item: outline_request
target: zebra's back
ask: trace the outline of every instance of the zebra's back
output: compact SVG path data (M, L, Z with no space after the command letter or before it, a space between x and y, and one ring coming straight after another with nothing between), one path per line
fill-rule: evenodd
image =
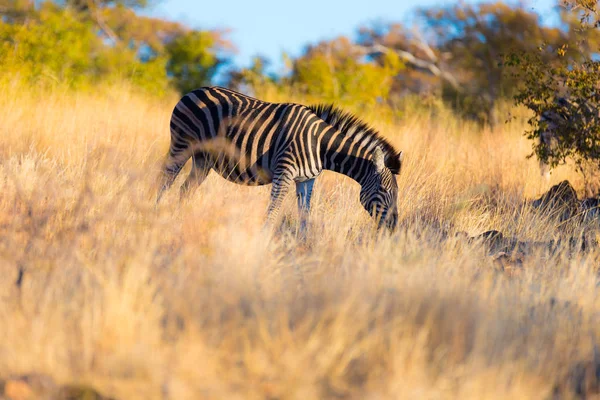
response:
M304 106L290 103L272 103L259 100L224 88L208 87L195 90L185 95L174 108L170 124L172 145L170 156L174 158L186 158L185 151L192 151L192 156L210 158L212 168L222 176L231 181L244 184L259 185L271 183L274 168L286 149L302 130L299 121L317 117Z

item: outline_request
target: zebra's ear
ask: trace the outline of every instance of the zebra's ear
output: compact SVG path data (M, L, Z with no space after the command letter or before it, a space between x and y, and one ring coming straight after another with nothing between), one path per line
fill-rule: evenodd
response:
M397 158L400 164L402 163L404 155L403 157L403 151L400 151L397 156Z
M372 156L372 160L378 172L382 172L384 170L385 166L385 158L384 153L381 147L380 148L379 146L375 148Z

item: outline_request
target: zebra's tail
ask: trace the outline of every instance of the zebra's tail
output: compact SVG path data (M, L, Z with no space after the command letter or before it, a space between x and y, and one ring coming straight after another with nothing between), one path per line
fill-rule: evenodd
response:
M172 139L169 152L164 163L160 174L158 190L156 200L156 204L158 204L165 191L170 188L183 167L192 155L192 150L189 144L184 148L175 146Z

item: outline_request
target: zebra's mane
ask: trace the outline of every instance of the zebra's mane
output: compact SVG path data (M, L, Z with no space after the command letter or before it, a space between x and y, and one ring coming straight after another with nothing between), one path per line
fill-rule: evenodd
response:
M352 113L345 111L337 107L333 104L318 104L308 106L309 109L326 122L343 134L351 135L357 132L361 132L369 136L376 141L383 151L385 158L385 165L395 174L399 173L401 166L397 156L398 154L394 147L372 127Z

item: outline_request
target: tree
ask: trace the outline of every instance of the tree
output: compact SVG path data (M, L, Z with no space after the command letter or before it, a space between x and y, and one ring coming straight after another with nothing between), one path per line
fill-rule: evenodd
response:
M520 6L516 7L501 2L472 5L462 4L450 7L428 9L421 12L425 25L433 36L432 40L443 53L448 54L448 63L460 80L462 93L447 85L443 87L443 94L446 99L451 100L472 115L493 125L497 122L495 107L498 100L512 98L516 84L515 75L510 73L502 62L505 56L512 53L531 53L536 51L542 43L546 44L543 52L538 53L541 60L549 66L557 62L556 49L563 48L565 58L582 60L590 49L570 45L580 40L581 33L576 30L568 16L561 14L563 26L551 27L542 26L538 15ZM598 35L588 35L587 39L590 46L598 45L600 41Z
M569 159L573 160L586 179L586 191L590 189L589 173L596 174L600 165L600 62L596 61L598 54L590 53L584 54L583 59L567 57L567 45L555 50L561 63L549 67L538 52L513 54L507 62L519 68L517 75L523 80L515 96L516 103L524 105L534 113L529 121L530 128L526 133L527 137L534 140L533 153L543 163L553 166L564 163ZM579 31L583 34L575 45L579 49L599 48L594 44L590 44L588 38L597 37L599 24L597 4L588 0L563 1L566 11L580 23ZM552 140L538 140L548 136Z
M341 37L330 41L325 41L313 46L308 47L304 55L292 61L292 72L289 82L306 95L316 97L325 101L338 101L351 103L366 104L387 99L392 85L393 78L404 65L395 54L389 54L378 64L372 62L362 49L358 48L347 38Z
M519 93L515 95L516 103L524 105L534 112L529 121L531 128L526 134L529 139L535 139L534 151L537 158L553 167L571 158L579 165L586 161L600 160L600 63L591 61L548 68L546 64L537 59L526 58L522 66L523 85ZM536 140L551 130L552 146L547 145Z
M597 0L560 0L564 8L573 12L579 13L581 25L588 28L594 27L596 28L600 27L600 7Z
M357 44L370 56L372 60L380 65L385 62L385 56L391 53L399 57L404 62L404 68L400 69L394 78L391 89L391 96L401 97L411 94L436 94L441 83L445 81L454 86L458 86L456 79L447 67L445 57L436 47L428 44L416 28L409 31L403 24L392 23L388 25L377 24L369 27L360 27Z
M7 23L22 23L30 16L35 13L35 4L33 0L0 0L0 15L3 21Z
M85 80L90 74L94 74L94 57L90 57L98 48L99 44L90 28L79 21L71 12L62 11L47 3L36 15L37 19L21 24L0 23L0 63L5 71L18 69L21 73L33 80L44 78L54 81L64 81L75 83Z
M236 90L243 91L254 91L258 97L257 91L259 94L265 86L275 87L279 87L281 82L280 77L267 71L270 62L266 57L260 56L253 57L251 66L247 68L235 69L228 71L228 85Z
M231 50L221 31L201 31L193 30L179 23L139 15L136 11L148 4L148 0L75 0L38 2L31 0L0 0L0 62L4 79L17 78L32 83L59 82L74 86L106 81L125 80L154 93L162 93L170 89L171 85L181 89L187 79L190 85L207 84L224 60L223 54Z
M177 37L166 45L166 50L169 60L167 65L167 69L173 80L175 86L181 93L185 93L189 91L209 84L212 79L219 69L227 60L219 58L214 50L216 39L211 32L199 31L192 31L184 34Z

